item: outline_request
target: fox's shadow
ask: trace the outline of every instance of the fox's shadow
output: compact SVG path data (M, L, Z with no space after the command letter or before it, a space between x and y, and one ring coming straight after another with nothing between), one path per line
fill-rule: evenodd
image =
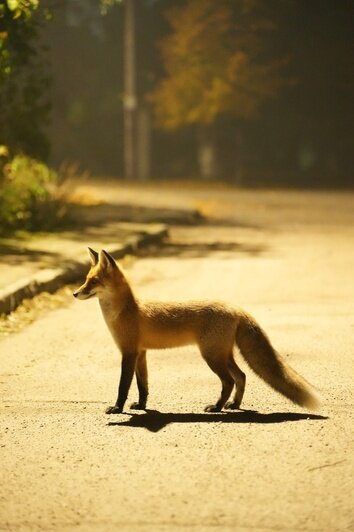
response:
M257 423L264 424L306 420L324 420L328 417L307 413L281 412L269 413L267 414L252 410L240 410L236 412L204 413L163 413L156 410L147 410L143 413L133 413L128 421L112 421L108 422L107 426L121 426L137 428L145 428L152 432L158 432L171 423Z

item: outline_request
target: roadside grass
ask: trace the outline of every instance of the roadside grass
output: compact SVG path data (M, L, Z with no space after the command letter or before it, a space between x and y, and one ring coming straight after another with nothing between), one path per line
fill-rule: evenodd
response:
M14 311L9 314L0 314L0 340L12 334L19 332L26 327L38 319L45 316L49 312L60 308L64 308L70 304L73 300L73 292L79 286L80 282L64 286L53 293L42 292L30 299L23 300ZM126 255L120 262L126 271L132 266L136 259L136 255Z
M20 331L27 326L50 311L59 308L67 306L72 301L72 293L74 290L74 286L67 285L54 293L43 292L35 296L31 299L25 299L14 311L7 315L0 315L0 339Z

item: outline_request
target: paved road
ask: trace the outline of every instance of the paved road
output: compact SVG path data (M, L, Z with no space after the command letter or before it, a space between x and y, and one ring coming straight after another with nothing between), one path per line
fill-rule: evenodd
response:
M206 227L173 228L171 241L154 255L137 259L128 272L141 297L165 299L218 298L243 306L256 316L291 365L318 387L323 397L323 408L316 416L295 407L267 387L247 369L248 381L242 412L204 415L202 408L218 395L218 382L193 347L149 353L150 376L150 412L106 417L103 409L115 399L119 359L94 300L70 303L67 307L53 311L21 332L1 341L1 411L0 530L166 531L179 529L212 530L352 530L354 525L353 498L353 365L354 299L353 196L319 194L298 196L298 209L293 194L277 193L276 202L260 192L243 199L242 208L236 210L238 196L220 192L216 200L202 198L203 206L217 217L226 213L230 222ZM132 388L131 399L137 398Z

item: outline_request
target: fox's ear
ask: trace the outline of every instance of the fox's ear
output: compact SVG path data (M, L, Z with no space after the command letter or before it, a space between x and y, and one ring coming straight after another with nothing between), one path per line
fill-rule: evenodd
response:
M110 267L115 268L117 267L116 263L114 259L109 253L104 250L101 250L99 255L99 259L100 265L103 269L105 269Z
M98 263L99 256L97 252L92 249L93 248L88 247L87 249L88 253L89 256L91 261L91 265L94 266Z

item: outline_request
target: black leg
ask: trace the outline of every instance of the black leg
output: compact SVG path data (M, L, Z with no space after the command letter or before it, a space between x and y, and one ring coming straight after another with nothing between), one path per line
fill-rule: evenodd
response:
M202 355L211 369L217 374L220 379L222 386L221 394L220 397L215 404L209 405L205 408L205 412L217 412L221 411L229 397L232 391L234 385L234 381L226 364L224 358L215 358L212 353L202 351Z
M119 386L118 391L118 395L116 403L114 406L108 408L106 411L107 414L116 414L122 412L128 395L129 390L133 377L136 363L137 355L136 353L123 353L122 358L121 370L121 374Z
M236 363L232 355L229 360L228 365L230 372L234 380L236 388L236 392L233 400L225 405L225 408L232 409L239 409L241 405L245 389L246 381L246 376Z
M146 351L142 351L139 355L136 364L135 372L136 372L137 385L139 393L139 398L138 402L132 403L131 408L134 409L139 409L143 410L146 408L146 404L148 395L148 376L146 358Z

